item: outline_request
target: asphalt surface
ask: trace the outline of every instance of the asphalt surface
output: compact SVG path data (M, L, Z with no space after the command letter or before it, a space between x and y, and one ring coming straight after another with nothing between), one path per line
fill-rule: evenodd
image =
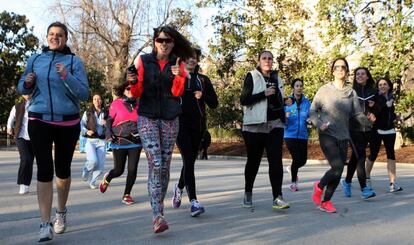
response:
M137 203L127 206L121 203L126 175L113 180L107 192L102 194L97 190L91 190L87 184L81 180L81 170L85 158L84 154L75 153L72 169L72 184L68 204L68 228L64 234L56 235L53 240L44 244L253 244L414 244L414 190L413 185L414 165L397 164L398 182L405 190L399 193L387 193L388 183L386 164L376 162L372 176L373 186L377 194L376 198L361 200L359 187L355 176L353 184L353 197L345 198L339 186L332 200L338 212L334 214L323 213L315 207L311 200L312 185L328 168L327 164L312 160L298 172L300 177L299 191L294 193L288 191L290 177L285 171L283 186L284 197L291 205L291 209L272 211L272 199L267 162L263 161L256 179L253 196L254 209L241 208L244 180L243 176L245 160L241 158L230 158L212 157L208 160L200 160L196 162L196 175L198 200L206 207L206 213L196 218L190 217L190 206L187 196L184 194L182 208L176 209L171 208L172 187L178 180L181 167L180 157L175 155L171 167L171 180L165 202L165 216L171 228L162 234L153 234L147 187L147 162L145 156L141 156L136 183L131 194ZM0 244L37 244L40 221L36 193L36 177L32 182L29 195L17 195L16 175L18 168L18 151L0 151ZM111 154L107 154L106 170L113 166ZM57 199L55 192L53 208L54 213ZM286 159L284 166L290 164ZM34 166L34 177L37 171Z

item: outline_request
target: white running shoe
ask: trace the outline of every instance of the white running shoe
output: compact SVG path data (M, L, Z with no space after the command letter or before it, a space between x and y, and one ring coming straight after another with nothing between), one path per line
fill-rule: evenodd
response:
M43 222L40 224L39 241L37 242L43 242L48 241L53 239L53 231L52 224L48 222Z
M27 194L29 191L29 186L21 184L20 187L19 192L17 192L21 195Z
M56 210L56 215L54 221L54 227L55 233L59 234L64 233L65 229L66 230L67 223L66 216L67 210L66 208L64 212L57 212Z

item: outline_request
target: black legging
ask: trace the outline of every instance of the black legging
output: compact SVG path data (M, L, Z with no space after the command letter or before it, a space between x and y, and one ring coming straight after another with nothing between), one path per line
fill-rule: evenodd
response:
M366 153L366 149L367 145L371 142L371 131L364 132L360 131L350 131L351 140L355 147L352 149L352 153L351 158L347 166L347 174L345 180L347 183L351 183L355 172L356 170L358 179L361 189L366 187L366 174L365 167Z
M267 157L269 165L269 176L272 188L272 193L274 199L281 195L282 195L283 169L282 160L282 149L284 128L276 128L267 133L255 133L242 131L247 151L247 160L245 168L245 192L252 192L255 180L260 164L264 149L266 149Z
M340 181L340 180L346 160L348 144L348 140L339 140L332 136L323 134L319 134L319 139L321 148L328 162L331 167L323 176L320 181L319 187L322 189L326 186L327 187L325 191L324 200L322 201L329 201L332 197Z
M22 138L17 138L16 140L16 144L18 148L20 159L20 164L18 172L17 184L19 185L23 184L29 186L31 182L32 178L33 167L34 157L33 148L32 150L31 142Z
M292 157L291 172L291 179L292 183L297 181L297 176L299 168L300 168L306 164L307 158L307 150L308 140L304 139L285 138L285 141L288 149Z
M183 166L181 172L180 178L178 183L178 187L182 190L186 186L187 193L190 201L194 199L197 200L196 193L196 188L194 171L194 167L203 134L202 132L188 128L180 127L176 142L181 154L183 162Z
M375 131L373 131L372 136L372 144L370 144L370 153L369 160L373 162L375 162L376 159L378 155L381 145L381 141L385 142L384 143L385 148L387 157L387 159L394 160L395 160L395 154L394 147L396 139L396 134L388 134L382 135Z
M79 123L71 126L65 126L55 125L38 120L29 120L28 125L28 131L37 165L37 180L40 182L49 182L53 180L54 172L55 169L56 176L61 179L68 179L71 175L71 164L73 155L80 132L80 127ZM52 150L54 144L54 160Z
M124 195L128 194L129 195L136 180L138 164L142 147L134 147L136 148L120 149L113 149L114 168L110 171L106 179L109 182L114 178L121 176L123 174L125 167L127 158L128 156L128 170L125 189L124 191Z

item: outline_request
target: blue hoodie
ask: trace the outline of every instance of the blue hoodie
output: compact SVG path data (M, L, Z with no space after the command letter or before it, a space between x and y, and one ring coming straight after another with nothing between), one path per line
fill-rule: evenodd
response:
M284 132L284 138L304 139L308 140L307 122L305 121L309 118L309 113L311 102L302 94L301 103L298 109L297 102L294 97L290 97L295 102L290 106L285 106L285 112L290 114L286 119L285 127Z
M56 122L72 120L79 117L79 100L88 100L89 90L87 75L84 66L81 60L71 52L69 48L65 47L62 51L53 51L45 48L41 54L36 54L30 57L25 70L18 83L18 91L22 94L29 94L33 93L31 101L28 109L29 113L29 117L35 117L47 121ZM24 83L27 74L33 72L36 74L35 85L30 88L25 88ZM57 63L63 63L67 70L67 76L63 81L56 69Z

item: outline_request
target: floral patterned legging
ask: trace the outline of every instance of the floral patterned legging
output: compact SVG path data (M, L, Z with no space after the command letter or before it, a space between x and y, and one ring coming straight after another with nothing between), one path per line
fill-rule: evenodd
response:
M170 173L170 166L174 145L176 141L179 129L179 122L178 117L172 120L152 119L143 116L139 116L138 123L138 128L143 147L147 156L149 172L148 173L148 189L152 211L154 218L164 214L164 199L168 188Z

